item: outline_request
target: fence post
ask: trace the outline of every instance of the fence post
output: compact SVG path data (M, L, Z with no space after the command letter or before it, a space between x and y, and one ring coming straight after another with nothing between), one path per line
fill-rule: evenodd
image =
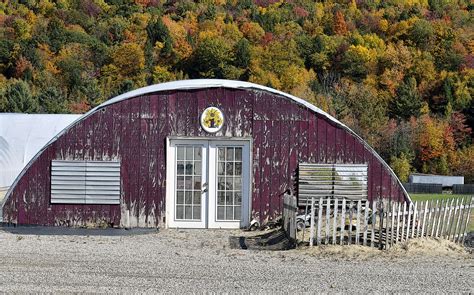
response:
M296 240L296 214L297 208L296 199L293 195L285 194L284 193L283 202L283 227L290 239Z

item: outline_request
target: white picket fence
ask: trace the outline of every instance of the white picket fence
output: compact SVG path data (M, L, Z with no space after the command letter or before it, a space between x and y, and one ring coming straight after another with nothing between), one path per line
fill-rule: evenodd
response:
M344 199L322 198L318 199L312 198L306 210L311 216L309 228L309 246L325 244L337 244L344 245L348 244L365 245L386 249L401 241L418 237L434 237L446 239L463 244L470 219L471 209L474 208L473 197L469 197L409 203L398 203L382 200L371 202L365 200L353 201L348 201ZM305 229L296 237L300 240L305 240Z

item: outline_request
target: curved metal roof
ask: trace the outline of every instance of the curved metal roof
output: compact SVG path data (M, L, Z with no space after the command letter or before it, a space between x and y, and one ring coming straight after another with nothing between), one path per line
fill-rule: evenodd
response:
M281 91L268 87L248 82L234 80L214 79L193 79L176 81L157 84L144 87L120 95L106 101L88 112L70 124L50 140L31 160L17 177L7 193L5 200L8 198L13 188L21 177L29 167L43 151L45 148L55 141L70 128L80 121L83 120L106 106L126 100L147 94L165 91L182 90L188 90L208 88L219 88L219 87L235 89L251 89L269 92L275 94L285 97L299 104L304 106L340 126L351 133L363 143L365 147L369 149L383 164L398 181L406 196L411 201L409 196L398 178L390 167L373 148L368 145L361 137L344 124L329 114L310 103L302 99Z

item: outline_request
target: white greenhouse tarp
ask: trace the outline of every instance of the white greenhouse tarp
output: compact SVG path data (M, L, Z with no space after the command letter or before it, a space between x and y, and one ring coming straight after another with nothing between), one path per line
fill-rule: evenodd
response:
M41 148L66 127L82 115L46 114L28 114L6 113L0 113L0 191L3 191L12 184L22 170Z

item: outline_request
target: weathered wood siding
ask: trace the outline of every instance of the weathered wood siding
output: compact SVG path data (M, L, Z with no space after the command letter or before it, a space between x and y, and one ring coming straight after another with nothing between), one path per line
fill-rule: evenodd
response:
M111 224L123 226L142 227L157 226L163 223L165 207L166 147L166 136L237 137L253 137L253 166L252 215L264 221L282 213L283 193L289 188L294 189L293 178L299 162L330 163L369 163L369 201L380 197L401 201L405 199L402 188L390 172L363 143L349 132L322 116L284 97L260 90L220 88L210 88L197 90L160 92L133 98L103 107L77 123L44 150L12 189L12 194L4 206L4 221L19 224L62 225L70 226ZM121 205L66 205L50 204L50 164L52 159L67 160L121 160ZM202 111L209 106L219 107L226 117L225 127L216 134L208 134L200 128L199 117Z

